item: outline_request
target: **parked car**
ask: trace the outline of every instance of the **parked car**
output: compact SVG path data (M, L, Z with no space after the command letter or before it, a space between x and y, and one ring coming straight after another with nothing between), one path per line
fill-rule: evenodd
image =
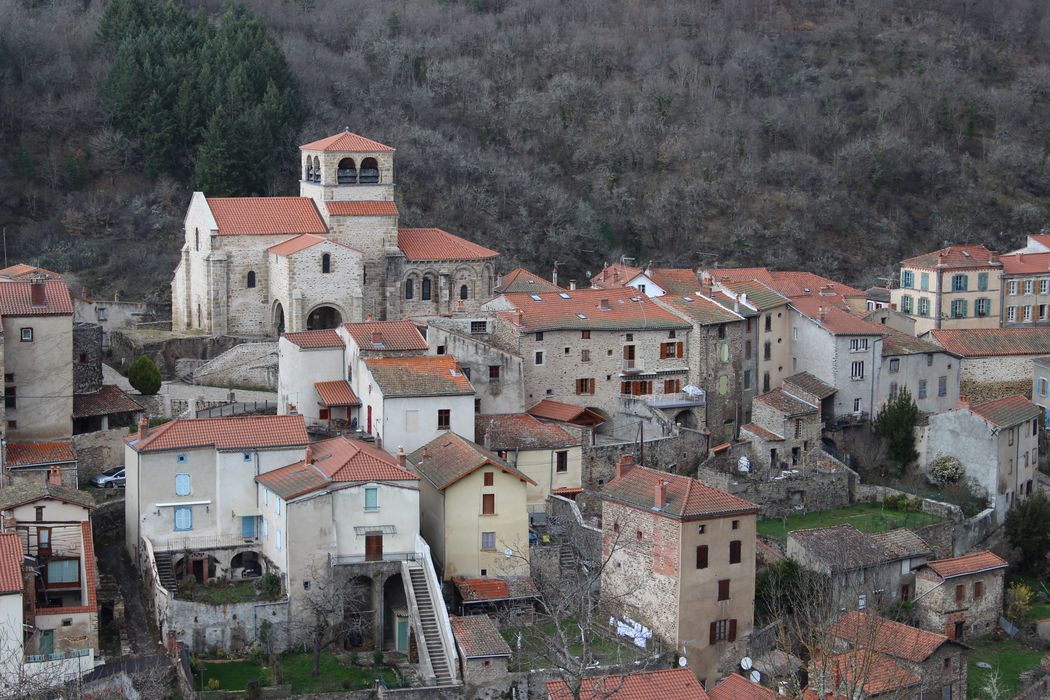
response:
M125 469L122 465L121 467L116 467L98 474L91 478L91 483L95 486L101 488L125 488Z

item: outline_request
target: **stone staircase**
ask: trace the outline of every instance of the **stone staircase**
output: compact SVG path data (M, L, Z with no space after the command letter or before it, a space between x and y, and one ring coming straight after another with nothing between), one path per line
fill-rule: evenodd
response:
M237 345L217 356L196 366L186 365L189 374L188 383L204 385L254 387L265 390L276 391L278 361L277 357L278 347L276 342L266 342L248 342Z
M177 584L173 568L172 557L170 552L155 552L155 561L160 584L167 590L173 592L177 589Z
M409 572L417 609L423 633L423 639L435 677L436 685L448 685L455 682L448 657L443 646L437 616L427 583L426 575L423 569L417 565L410 568Z
M563 574L568 573L576 573L577 565L577 561L574 550L569 544L562 542L559 548L559 561L560 569Z

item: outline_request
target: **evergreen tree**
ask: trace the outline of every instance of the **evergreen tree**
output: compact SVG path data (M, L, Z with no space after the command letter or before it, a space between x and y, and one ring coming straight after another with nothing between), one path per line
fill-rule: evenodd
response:
M132 387L144 395L155 395L159 390L162 383L162 378L158 367L149 356L143 355L134 361L128 371L128 379Z
M889 457L902 471L919 457L915 447L914 427L918 416L918 410L908 390L903 387L895 400L885 403L877 415L874 426L877 434L887 441Z
M1031 497L1016 503L1007 514L1005 521L1005 535L1010 544L1022 553L1022 564L1025 569L1038 570L1046 564L1046 556L1050 549L1050 499L1040 491L1036 491Z

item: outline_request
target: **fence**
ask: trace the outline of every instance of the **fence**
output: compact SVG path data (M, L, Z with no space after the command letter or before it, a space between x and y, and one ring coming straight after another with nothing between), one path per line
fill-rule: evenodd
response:
M250 402L240 402L215 405L209 408L205 408L196 412L196 418L208 418L265 413L272 412L275 414L277 409L277 403L269 401L254 401ZM206 405L211 402L205 402Z

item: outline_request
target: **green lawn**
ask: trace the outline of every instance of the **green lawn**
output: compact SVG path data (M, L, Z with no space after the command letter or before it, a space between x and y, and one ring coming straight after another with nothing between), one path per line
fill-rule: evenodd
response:
M293 653L281 656L284 683L291 685L293 694L312 693L343 690L343 680L349 681L348 690L371 689L376 675L381 675L389 688L401 687L402 681L396 670L388 666L372 667L347 666L330 654L322 653L320 664L320 674L315 679L312 675L312 655L308 653ZM205 671L202 683L200 672L195 673L199 689L207 689L208 679L219 679L221 690L244 690L248 681L258 678L262 685L272 685L272 668L250 661L200 661Z
M262 587L266 577L237 581L222 580L200 585L190 578L180 582L176 591L176 598L214 605L231 604L261 600L272 600L280 597L280 592L267 591Z
M972 700L988 697L983 688L992 670L978 668L977 662L982 661L990 664L1000 672L1000 683L1006 692L1006 697L1013 697L1019 690L1018 676L1023 672L1038 667L1044 652L1030 648L1015 640L997 641L991 638L985 638L976 641L964 640L973 647L968 656L968 697Z
M551 622L542 622L523 628L504 627L500 632L514 653L510 663L510 671L526 671L550 665L545 656L545 651L549 646L543 641L555 639L555 625ZM590 655L605 664L615 663L636 658L642 650L635 646L626 638L619 644L598 633L593 633L590 638ZM575 621L567 621L562 627L570 639L569 652L575 656L581 656L583 647L579 639L579 629ZM523 635L521 652L517 648L517 635L520 629Z
M790 516L785 527L783 519L773 518L763 519L758 522L757 528L758 534L781 540L786 539L787 532L799 529L818 528L850 523L863 532L880 532L903 527L914 528L942 521L942 517L922 512L905 512L884 509L881 504L858 503L848 507L825 511Z
M241 690L245 689L247 682L254 679L260 680L262 685L270 685L270 668L248 661L230 661L228 662L201 662L195 674L199 690L208 690L208 680L217 679L220 683L219 690ZM204 670L203 676L199 671L202 666Z
M1006 586L1007 590L1011 583L1018 582L1027 584L1033 592L1033 602L1031 610L1031 620L1035 621L1050 618L1050 584L1038 575L1029 575L1012 572L1007 577Z

